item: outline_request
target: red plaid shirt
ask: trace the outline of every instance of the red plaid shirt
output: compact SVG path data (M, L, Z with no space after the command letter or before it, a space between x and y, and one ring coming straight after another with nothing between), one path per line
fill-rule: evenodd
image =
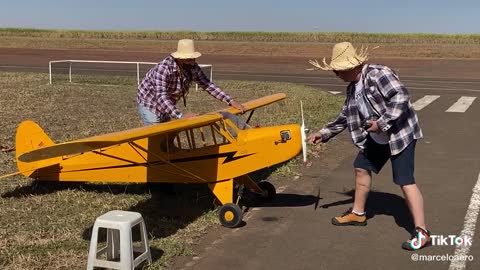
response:
M153 68L149 70L142 81L139 85L137 95L137 103L141 104L157 115L162 118L180 118L182 114L176 107L177 101L183 96L188 95L188 87L183 87L182 78L179 67L172 56L168 56ZM195 82L202 88L214 97L229 104L232 100L232 98L209 80L196 62L191 71L192 75L191 80ZM187 80L186 85L191 83Z

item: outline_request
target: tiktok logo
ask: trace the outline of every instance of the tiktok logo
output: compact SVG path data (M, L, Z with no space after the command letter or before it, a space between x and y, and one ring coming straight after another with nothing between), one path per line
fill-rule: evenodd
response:
M431 245L446 246L472 246L473 241L471 236L465 235L460 236L452 235L435 235L427 236L421 232L417 232L417 236L411 240L410 245L412 249L417 250L421 248L424 241L431 241ZM429 237L429 239L426 238Z
M422 241L427 237L420 232L418 232L417 235L417 237L411 240L410 244L412 248L412 249L416 250L422 247Z

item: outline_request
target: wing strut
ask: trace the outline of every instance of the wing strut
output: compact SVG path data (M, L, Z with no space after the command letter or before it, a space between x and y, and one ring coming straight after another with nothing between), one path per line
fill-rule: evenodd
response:
M247 120L246 121L247 125L251 119L251 117L252 117L255 110L251 110L250 114L249 115Z
M38 168L34 168L36 169L33 169L22 171L17 172L4 175L0 176L0 179L6 178L17 175L26 173L32 171L34 171Z

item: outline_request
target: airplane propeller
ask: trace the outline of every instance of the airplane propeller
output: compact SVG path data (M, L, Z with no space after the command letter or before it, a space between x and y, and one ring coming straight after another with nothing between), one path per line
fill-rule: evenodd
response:
M307 137L306 135L309 130L305 127L303 109L303 104L301 100L301 115L302 119L301 130L302 150L303 156L303 162L305 163L307 160L307 143L306 141Z

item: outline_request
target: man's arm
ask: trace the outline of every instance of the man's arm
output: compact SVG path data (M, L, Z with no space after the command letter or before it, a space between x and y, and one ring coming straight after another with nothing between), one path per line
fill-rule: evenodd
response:
M410 100L410 96L408 91L404 85L400 82L396 74L391 70L387 68L382 69L374 76L373 81L376 85L378 89L384 97L386 106L386 111L377 121L378 128L382 131L387 131L408 107L408 104Z
M323 128L317 132L312 134L308 137L308 141L312 143L315 143L319 141L324 142L326 142L340 133L347 127L347 119L346 115L347 105L347 100L345 100L345 102L340 113L334 121L329 123Z
M245 110L244 106L240 104L235 101L225 92L208 79L208 78L204 73L197 63L192 70L193 80L200 85L201 89L202 88L215 98L224 102L233 107L239 109L243 113Z
M197 63L192 69L192 73L193 79L197 84L211 95L217 99L222 101L230 105L232 98L212 82L211 82L198 65Z

